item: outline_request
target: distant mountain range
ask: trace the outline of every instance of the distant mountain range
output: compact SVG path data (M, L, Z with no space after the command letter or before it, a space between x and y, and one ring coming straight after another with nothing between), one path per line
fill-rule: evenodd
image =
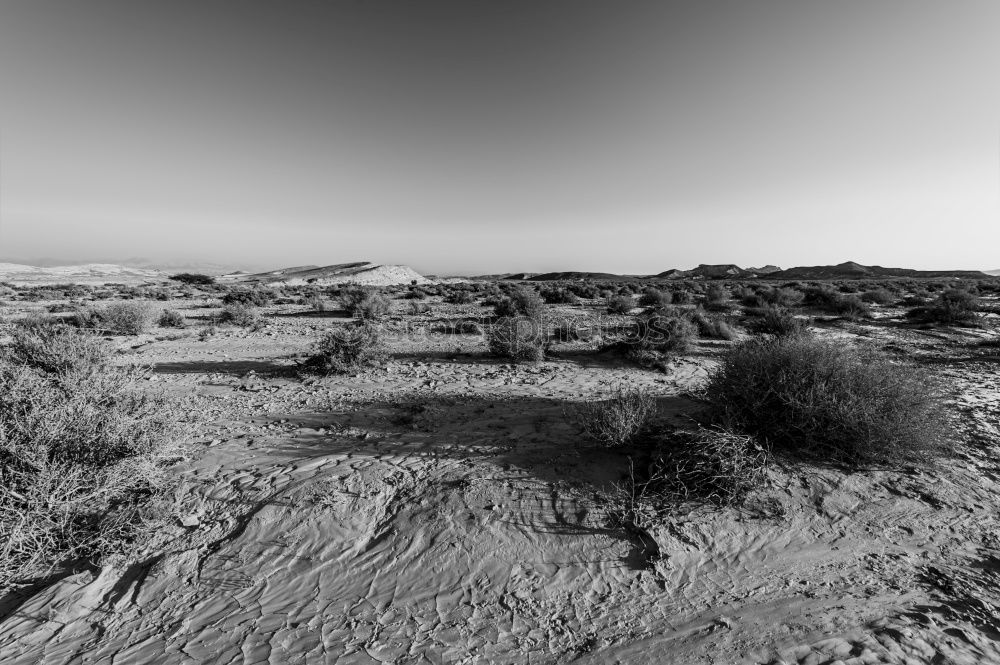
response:
M831 266L804 266L784 269L771 265L758 268L742 268L734 264L703 264L689 270L670 269L653 275L624 275L601 272L566 271L542 273L506 273L464 278L427 278L405 265L376 264L364 261L323 266L309 265L290 267L258 273L230 272L216 278L222 283L250 283L324 286L349 283L376 286L472 280L523 280L539 282L573 280L588 280L599 281L752 279L799 280L828 280L918 278L956 278L987 279L1000 276L1000 269L988 271L950 270L930 271L862 265L851 261ZM0 263L0 281L29 284L66 282L95 284L114 282L128 283L163 282L176 271L114 264L96 263L80 265L43 267L12 263Z
M543 273L516 273L478 276L470 279L495 279L541 281L575 280L620 281L679 279L755 279L753 278L800 280L922 278L987 278L991 276L1000 276L1000 270L991 272L960 270L924 271L904 268L887 268L879 266L866 266L850 261L841 264L828 266L802 266L783 270L777 266L769 265L758 268L742 268L734 264L702 264L690 270L670 269L654 275L624 275L608 273L570 271Z

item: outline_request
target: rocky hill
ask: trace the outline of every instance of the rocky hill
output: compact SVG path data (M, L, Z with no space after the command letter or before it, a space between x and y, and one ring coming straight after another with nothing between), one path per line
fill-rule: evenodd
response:
M385 286L429 282L426 278L407 266L401 265L385 265L366 262L349 263L321 266L310 265L285 268L267 272L247 275L228 275L223 281L257 282L261 283L297 285L313 284L320 286L342 284L354 284L372 286Z

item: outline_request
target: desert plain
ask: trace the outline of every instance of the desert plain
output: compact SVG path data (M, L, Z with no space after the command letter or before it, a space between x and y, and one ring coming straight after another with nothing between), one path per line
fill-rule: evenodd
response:
M179 453L169 464L169 508L159 527L121 552L62 562L7 585L0 607L0 663L438 664L873 663L1000 663L1000 323L997 280L931 279L822 280L812 283L850 295L887 288L893 297L869 304L862 315L842 316L797 303L788 309L817 339L877 347L881 353L921 367L945 384L951 449L929 462L851 466L771 454L758 484L739 502L684 501L630 528L612 514L642 455L634 443L605 446L581 429L579 405L602 401L623 388L651 398L658 429L685 427L704 407L704 387L726 353L751 335L744 299L763 289L796 289L785 280L690 277L646 281L418 280L404 270L366 284L389 302L375 321L386 346L382 361L344 372L304 372L304 363L320 336L357 323L339 297L352 281L222 278L201 286L142 274L73 286L34 274L0 288L5 339L28 317L71 318L80 309L139 303L151 313L150 323L134 334L94 331L113 350L114 365L142 367L141 388L176 405ZM696 337L687 348L644 364L617 351L607 337L644 311L638 299L624 312L607 311L612 296L638 297L648 288L687 293L670 306L681 312L699 308L709 287L725 288L729 339ZM592 294L544 304L545 321L595 326L596 334L547 337L544 359L524 363L491 353L485 336L496 317L494 300L515 289L568 288L591 283ZM956 287L976 290L980 309L975 326L915 322L905 315L914 302ZM268 292L248 322L224 322L223 297L241 289ZM156 323L163 309L180 314L170 328Z

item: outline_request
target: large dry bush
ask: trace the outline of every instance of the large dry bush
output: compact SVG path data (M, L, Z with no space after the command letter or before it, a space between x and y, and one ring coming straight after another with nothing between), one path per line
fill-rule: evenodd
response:
M327 332L314 344L313 351L302 367L306 371L323 375L348 373L365 368L384 364L388 357L380 330L376 325L368 321L362 321L355 325L344 326Z
M92 329L108 334L129 335L136 335L146 332L153 320L153 313L148 303L138 302L118 302L109 304L100 308L89 308L78 312L73 320L78 327Z
M730 348L711 377L705 393L712 406L712 421L729 429L749 434L788 454L848 464L892 464L929 457L942 450L947 429L940 391L932 377L916 366L899 362L872 348L854 346L845 342L825 341L808 336L754 338Z
M651 395L643 391L618 385L612 392L608 398L600 401L583 403L568 410L568 416L589 438L606 447L619 447L631 442L643 429L655 411L655 401Z
M15 332L12 344L0 353L0 588L49 572L53 567L85 559L93 561L124 546L139 533L145 508L164 482L164 468L177 454L170 435L175 430L176 414L169 403L140 389L147 370L135 367L119 367L110 363L111 350L89 334L62 325L47 329L23 329Z

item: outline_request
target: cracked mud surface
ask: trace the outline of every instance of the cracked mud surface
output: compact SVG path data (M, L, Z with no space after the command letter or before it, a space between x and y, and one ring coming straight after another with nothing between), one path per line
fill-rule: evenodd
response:
M137 344L122 361L154 364L154 385L187 400L197 425L191 435L194 455L182 468L189 519L150 547L149 558L130 567L78 573L9 606L0 625L0 663L971 663L1000 662L1000 486L1000 375L996 359L964 354L961 337L873 327L863 334L927 360L956 383L961 445L956 456L931 469L846 473L828 468L775 468L754 512L699 508L651 531L661 557L648 562L628 535L610 528L598 491L623 477L626 455L582 446L565 407L623 382L655 392L662 412L680 417L697 406L687 394L705 378L721 343L704 343L660 374L598 356L568 353L532 367L506 365L485 357L474 339L455 337L433 347L398 344L388 368L304 382L289 375L290 355L300 351L329 322L277 317L261 332L229 330L202 343L194 334Z

